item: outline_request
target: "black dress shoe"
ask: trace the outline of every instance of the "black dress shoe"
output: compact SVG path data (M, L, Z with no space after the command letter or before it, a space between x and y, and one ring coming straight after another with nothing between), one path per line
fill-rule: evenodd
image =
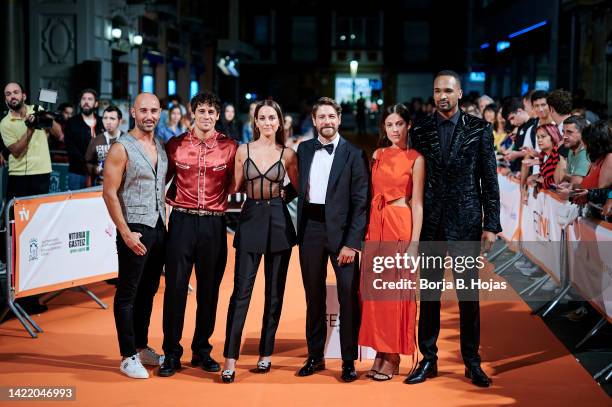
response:
M414 372L404 380L404 384L415 384L424 382L426 379L436 377L437 375L437 361L423 360Z
M191 362L190 362L193 367L199 367L201 363L203 358L199 355L194 353L192 356Z
M479 365L474 366L466 366L465 371L465 377L471 380L474 385L481 387L489 387L491 383L491 380L482 369Z
M303 367L298 371L297 375L301 377L309 376L313 374L317 371L325 370L325 363L323 359L317 359L309 357L306 361Z
M208 372L219 372L221 369L219 363L209 356L207 356L201 360L201 363L202 369Z
M191 365L195 367L201 366L205 371L212 372L216 372L220 371L220 364L208 355L203 357L197 354L192 354Z
M354 366L354 362L352 361L343 361L341 379L345 382L351 382L355 381L358 377Z
M181 364L179 359L174 357L166 357L163 363L159 369L158 375L164 377L168 377L174 375L177 371L181 369Z

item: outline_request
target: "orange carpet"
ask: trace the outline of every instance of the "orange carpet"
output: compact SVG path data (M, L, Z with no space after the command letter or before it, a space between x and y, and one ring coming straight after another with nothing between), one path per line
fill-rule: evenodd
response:
M187 366L173 377L163 378L154 375L148 380L129 379L118 372L119 358L112 309L103 310L81 292L66 292L50 302L48 312L34 318L45 331L36 339L31 339L15 319L0 325L0 386L76 386L76 401L65 404L92 406L131 406L138 405L161 406L253 405L282 406L286 405L307 406L331 404L358 406L498 406L509 405L558 406L562 405L609 406L612 402L591 377L539 319L530 315L528 307L520 301L481 303L482 326L481 349L484 369L493 377L493 386L487 389L476 388L465 379L459 352L458 311L456 303L443 305L442 330L439 342L439 377L415 386L404 385L402 381L412 361L408 358L403 359L400 375L389 382L373 382L363 376L371 362L364 361L356 363L361 376L358 381L348 384L338 381L340 361L328 362L326 371L307 378L294 377L306 355L305 333L305 304L297 253L295 249L291 262L284 305L271 373L264 375L250 373L257 360L257 348L263 308L263 273L259 272L244 333L244 341L235 384L220 384L220 376ZM221 362L227 309L233 281L233 252L231 248L226 273L222 283L216 328L213 338L213 356ZM161 352L163 288L163 280L155 302L150 333L150 345ZM195 295L191 294L188 300L183 346L186 350L182 363L189 363L189 348L194 326ZM91 285L90 289L111 306L114 288L103 283Z

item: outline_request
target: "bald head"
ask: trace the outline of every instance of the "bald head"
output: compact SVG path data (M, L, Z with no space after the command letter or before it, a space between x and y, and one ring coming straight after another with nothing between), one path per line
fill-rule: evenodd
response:
M133 118L134 118L136 127L141 131L145 133L153 133L160 117L161 110L158 98L153 93L140 93L135 100L131 112Z

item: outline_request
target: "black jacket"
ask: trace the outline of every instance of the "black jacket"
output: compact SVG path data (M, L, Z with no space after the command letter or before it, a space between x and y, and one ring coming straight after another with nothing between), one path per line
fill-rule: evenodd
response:
M333 253L338 253L343 246L360 250L364 238L367 219L369 180L368 162L364 152L344 139L340 138L333 160L326 195L325 213L327 238L327 249ZM298 234L298 244L303 243L304 229L304 205L306 201L310 170L315 151L314 146L315 138L302 142L298 147L298 164L300 185L298 197L298 218L297 222Z
M91 131L90 127L84 121L80 113L68 120L64 129L64 141L68 155L69 165L69 172L82 175L88 175L85 157L89 145L92 140ZM104 130L101 118L96 115L96 120L95 135L102 133Z
M500 219L500 203L495 156L491 126L483 120L461 112L452 139L448 161L444 162L440 150L440 145L435 116L430 116L415 124L411 132L412 145L424 156L426 164L426 173L424 197L424 213L421 240L430 241L436 239L436 233L441 221L447 241L480 241L483 230L496 233L501 232Z

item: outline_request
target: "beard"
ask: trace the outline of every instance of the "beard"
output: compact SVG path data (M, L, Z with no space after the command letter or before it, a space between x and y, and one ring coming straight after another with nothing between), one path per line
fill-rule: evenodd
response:
M453 110L456 105L457 104L453 104L449 101L448 101L444 103L440 102L439 101L436 105L437 110L441 112L447 112Z
M94 108L85 108L81 107L81 113L86 116L89 116L93 114L94 110Z
M8 105L9 109L16 112L21 110L24 105L24 101L23 100L19 101L15 100L8 103L7 102L7 107Z
M327 138L331 138L336 134L338 129L336 127L332 126L326 126L317 129L318 134L322 137Z

